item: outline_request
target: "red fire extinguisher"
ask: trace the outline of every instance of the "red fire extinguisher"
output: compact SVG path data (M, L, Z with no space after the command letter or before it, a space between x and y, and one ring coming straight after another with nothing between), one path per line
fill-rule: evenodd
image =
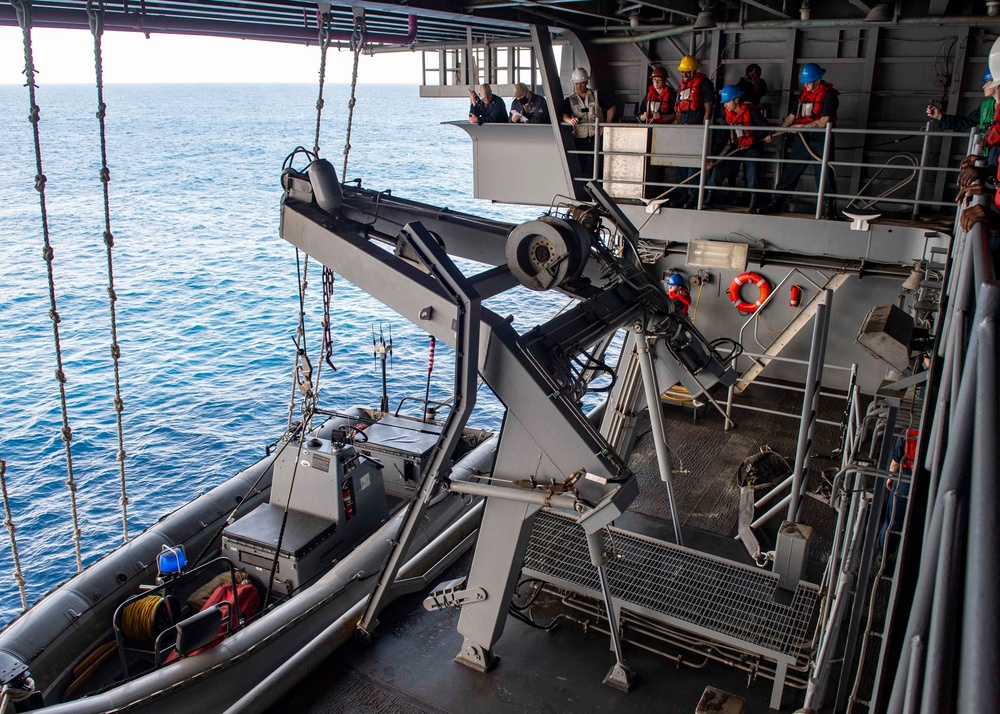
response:
M789 303L790 307L796 308L800 305L802 293L802 288L797 285L790 285L790 301Z
M342 497L344 508L345 519L351 519L355 514L355 507L351 491L350 480L345 480L342 486Z

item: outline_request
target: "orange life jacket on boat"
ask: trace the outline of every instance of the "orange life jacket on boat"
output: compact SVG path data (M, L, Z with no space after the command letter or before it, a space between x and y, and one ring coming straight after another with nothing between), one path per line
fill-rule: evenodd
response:
M831 92L840 94L830 83L819 80L811 92L803 88L800 95L798 113L795 121L796 125L806 124L818 121L822 116L823 107L827 96ZM835 123L837 119L836 114L830 117L830 121Z
M742 150L748 148L753 145L757 138L757 132L742 127L753 127L750 111L756 108L748 104L742 104L738 112L733 112L726 108L725 111L725 117L728 125L735 127L732 133L738 150Z
M702 88L703 84L708 78L704 73L696 72L690 80L681 80L676 107L677 112L697 111L704 103Z

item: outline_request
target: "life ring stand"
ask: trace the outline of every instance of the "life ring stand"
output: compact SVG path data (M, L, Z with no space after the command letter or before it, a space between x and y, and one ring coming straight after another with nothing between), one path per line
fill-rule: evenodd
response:
M755 313L768 298L772 291L772 286L764 277L754 272L743 272L735 277L728 290L729 297L738 311L745 314ZM756 302L750 302L743 300L740 294L742 286L748 283L752 283L757 286L759 293Z

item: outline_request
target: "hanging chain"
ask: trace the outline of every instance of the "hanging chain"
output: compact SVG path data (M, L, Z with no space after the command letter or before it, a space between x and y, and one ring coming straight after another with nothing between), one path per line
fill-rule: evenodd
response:
M313 151L318 159L320 152L320 140L322 113L324 106L323 91L324 91L327 55L331 40L331 31L332 17L328 7L325 11L320 12L319 21L319 44L321 52L321 58L319 72L319 81L318 96L316 104L317 113L315 137Z
M122 517L123 541L128 542L128 508L129 500L126 493L125 451L124 446L122 413L124 409L120 381L120 347L117 337L116 303L117 299L114 283L113 253L114 237L111 228L109 189L110 175L107 158L106 123L106 106L104 99L102 49L101 40L103 32L104 12L104 0L87 0L87 10L91 31L94 37L95 71L98 106L96 116L99 122L100 134L101 162L100 177L103 189L105 228L102 239L106 247L111 333L111 353L113 360L115 388L114 408L116 413L118 444L116 459L119 465L120 496L119 501Z
M54 253L50 241L45 191L46 178L43 172L39 129L40 109L36 102L35 67L33 61L31 34L32 21L30 0L11 0L23 35L26 85L28 90L30 107L29 121L32 126L36 165L35 187L39 194L43 239L43 257L46 263L50 304L49 316L52 322L56 361L55 376L59 386L62 416L61 438L64 442L67 466L67 486L70 493L73 539L78 570L82 570L81 541L76 499L77 486L74 477L71 446L72 432L70 428L65 386L66 378L63 367L59 329L60 317L57 309L53 265Z
M27 608L26 583L22 570L15 535L16 528L13 520L5 477L6 471L6 462L0 458L0 484L5 512L4 524L9 534L14 565L14 578L17 583L23 610Z
M325 362L332 370L336 371L337 369L332 359L333 346L332 333L332 329L330 317L330 308L335 286L335 274L333 270L324 265L322 274L323 292L323 343L321 353L321 362Z
M344 156L343 169L341 176L341 181L347 181L347 171L349 155L351 147L350 141L352 128L354 110L356 102L356 90L358 75L359 58L364 45L364 24L363 17L356 16L354 30L352 35L351 42L354 53L350 100L347 105L349 110L345 144L343 152Z

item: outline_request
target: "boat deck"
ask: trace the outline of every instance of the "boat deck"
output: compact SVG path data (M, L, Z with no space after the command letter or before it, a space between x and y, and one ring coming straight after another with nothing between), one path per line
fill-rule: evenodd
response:
M693 712L707 686L744 698L746 713L769 711L775 662L798 663L807 655L820 596L815 585L801 584L792 603L774 602L776 575L756 567L736 535L739 489L735 475L744 459L765 443L793 462L797 422L747 410L737 416L738 428L724 432L719 414L666 407L668 442L674 453L675 486L685 548L673 546L673 530L645 416L629 466L639 477L640 493L628 513L615 523L614 546L622 561L609 564L609 576L616 596L631 602L647 599L635 612L640 627L646 615L668 622L683 637L702 630L715 633L722 653L734 654L727 646L747 642L760 656L760 677L682 649L665 646L682 664L643 648L652 642L626 630L625 657L639 679L629 694L601 683L615 659L597 601L596 571L590 567L582 534L556 513L544 512L538 517L524 572L526 578L544 574L547 580L576 594L568 598L547 587L532 604L532 618L542 625L561 615L559 626L547 632L510 617L495 650L501 659L494 670L483 676L453 661L463 642L457 630L458 609L429 613L420 606L424 595L404 597L383 613L373 646L349 642L271 712L470 712L489 702L490 712L622 711L647 712ZM806 498L804 520L816 530L806 580L818 583L825 560L834 511L817 499ZM817 471L832 464L840 430L818 427L813 465ZM778 410L796 412L798 395L758 389L750 399ZM793 710L801 701L802 693L790 681L784 689L784 710ZM467 574L471 563L471 552L440 578L441 582ZM757 533L765 550L772 546L779 518ZM843 404L825 398L822 417L836 419ZM753 671L755 658L747 656L740 664ZM550 558L555 547L564 557Z

